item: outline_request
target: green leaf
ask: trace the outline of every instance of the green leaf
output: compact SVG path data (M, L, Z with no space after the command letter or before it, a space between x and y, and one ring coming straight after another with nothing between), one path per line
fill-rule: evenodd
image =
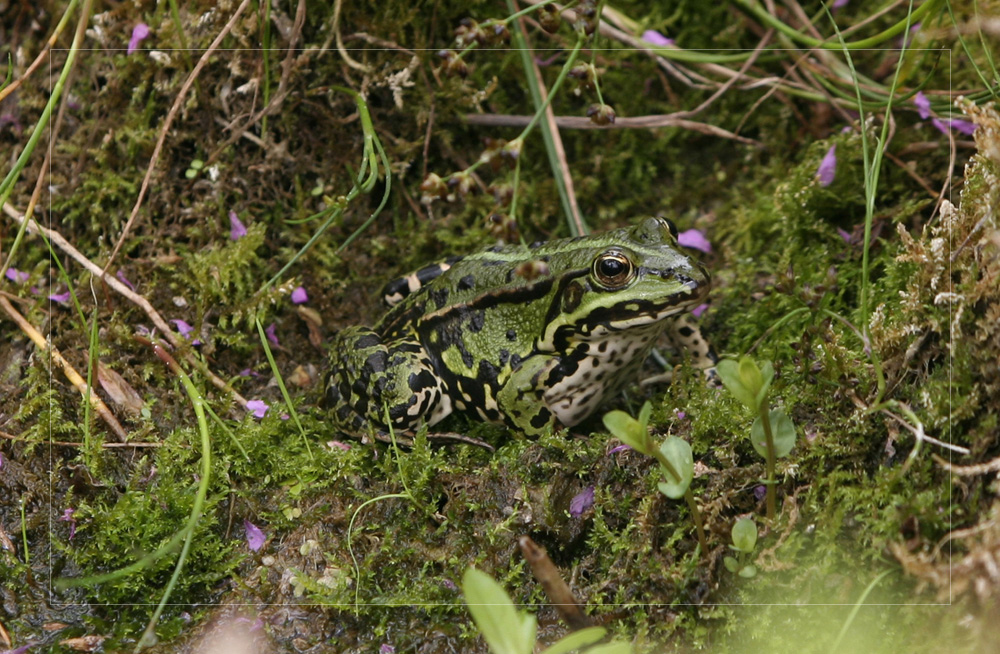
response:
M768 412L768 416L771 427L776 458L781 458L788 455L793 448L796 440L796 433L794 425L783 409L774 409ZM751 443L760 456L766 458L767 454L766 447L766 435L759 415L751 427Z
M470 567L465 572L463 576L462 587L466 602L474 621L494 654L532 654L534 646L537 624L534 616L517 610L504 589L486 573Z
M748 564L739 571L739 576L746 578L751 578L757 575L757 568L752 564Z
M731 572L735 574L740 570L740 565L736 558L729 556L724 556L724 564L727 569Z
M735 522L731 530L731 535L733 544L737 550L748 553L752 553L755 547L758 535L758 531L756 526L752 519L748 518L741 518Z
M609 432L627 445L644 454L650 455L647 445L647 436L645 427L629 415L623 411L615 410L605 414L602 419Z
M564 654L597 642L603 638L607 630L602 627L595 626L582 629L568 634L560 639L544 650L541 654ZM589 653L594 650L588 650Z
M677 479L665 467L660 466L666 481L658 483L658 488L667 498L676 499L683 498L693 478L693 457L690 445L681 438L674 436L669 436L660 447L660 451L682 478Z
M755 398L755 409L759 411L760 406L764 405L774 374L773 364L769 361L764 361L761 367L760 372L762 379L762 384L760 388L756 393Z
M646 433L646 429L648 426L652 411L652 404L647 400L641 408L639 413L638 422L642 428L644 434Z
M731 359L724 359L719 361L716 367L717 373L726 389L740 402L749 408L755 409L755 394L745 387L742 381L739 370L739 364L735 361Z

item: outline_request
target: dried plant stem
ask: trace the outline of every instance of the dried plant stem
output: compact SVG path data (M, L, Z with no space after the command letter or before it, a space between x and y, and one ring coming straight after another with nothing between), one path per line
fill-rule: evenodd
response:
M229 34L244 11L249 5L251 0L243 0L230 19L203 54L194 68L182 85L160 129L158 137L139 191L139 195L128 219L103 269L101 276L109 270L126 239L138 215L149 187L151 179L170 128L180 109L184 104L187 95L194 82L211 57L218 49L223 39Z
M171 327L146 298L132 290L118 279L108 274L97 265L81 253L58 232L41 226L36 221L32 220L28 222L27 231L45 236L53 245L61 250L125 298L142 309L162 335L173 347L181 351L186 361L198 370L217 388L231 394L240 405L245 407L247 400L237 392L224 380L209 370L205 364L186 351L186 343L179 340ZM4 204L3 211L20 223L24 222L24 216L8 204Z
M43 48L22 75L6 87L0 90L0 102L14 91L37 70L45 60L56 41L63 31L79 0L71 0L69 4L66 8L59 22L53 32L47 40Z
M17 311L6 297L0 296L0 306L4 311L32 341L40 351L50 353L52 359L63 371L68 380L89 400L91 405L120 441L125 442L128 438L128 434L104 402L92 390L88 390L87 383L58 350L48 344L45 337L26 319Z
M749 145L763 147L759 141L738 135L713 125L679 118L677 113L634 117L618 117L613 125L599 126L593 123L589 118L574 116L555 116L555 124L561 129L609 129L640 128L646 129L668 127L675 127L722 138L731 139ZM466 124L491 127L504 126L518 127L528 125L533 117L524 115L488 114L469 114L464 117Z

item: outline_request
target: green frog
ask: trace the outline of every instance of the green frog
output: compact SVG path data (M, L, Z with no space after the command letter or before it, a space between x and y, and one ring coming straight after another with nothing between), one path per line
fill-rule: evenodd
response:
M350 435L385 437L390 426L398 433L434 425L453 412L463 412L492 423L502 423L532 438L558 426L574 427L634 378L660 334L669 328L674 340L692 351L697 366L709 371L717 358L696 327L680 314L704 299L711 285L706 270L679 250L676 227L666 218L645 218L636 225L599 234L524 245L495 246L467 256L452 258L389 283L383 293L390 309L374 327L350 327L340 332L333 342L326 400L335 429Z

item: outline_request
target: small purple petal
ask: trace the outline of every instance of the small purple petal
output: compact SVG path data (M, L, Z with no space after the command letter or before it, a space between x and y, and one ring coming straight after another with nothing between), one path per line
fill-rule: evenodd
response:
M763 485L759 485L754 488L754 495L756 500L759 501L763 499L766 495L766 487Z
M145 39L150 35L150 28L144 23L138 23L133 29L128 45L127 54L131 55L138 47L140 42Z
M380 647L379 654L395 654L395 647L389 644L383 643Z
M615 447L607 453L610 455L615 454L619 452L631 449L628 445L622 444Z
M32 648L41 643L30 643L17 648L13 649L6 650L0 654L23 654Z
M230 210L228 215L230 220L231 230L230 239L234 241L238 240L242 237L247 235L247 230L245 226L234 211Z
M578 517L593 507L595 490L594 486L589 486L571 499L569 511L571 516Z
M290 415L286 413L284 413L279 416L279 417L282 421L286 421L290 419Z
M647 30L642 35L642 40L653 45L663 47L674 45L674 40L669 38L654 30Z
M65 521L69 523L70 529L69 540L71 540L75 537L76 525L76 521L74 517L75 509L71 508L65 508L63 515L58 519L61 521Z
M124 284L130 288L130 290L135 291L135 287L125 276L122 270L118 270L116 274L116 278L120 280Z
M677 241L679 245L696 249L705 253L711 253L712 249L710 243L707 239L702 231L695 229L690 229L678 234Z
M849 0L834 0L831 6L832 9L839 9L845 7L849 2Z
M186 338L194 331L194 327L185 321L181 319L175 319L170 321L170 322L174 324L180 334Z
M682 411L676 411L675 415L678 419L682 420L686 417L686 413Z
M252 411L254 416L259 419L264 418L269 408L269 407L263 400L251 400L246 403L246 408Z
M441 580L442 585L449 590L456 591L458 586L451 580L446 578Z
M945 135L949 134L949 127L945 122L940 119L935 117L931 121L932 125Z
M926 119L931 116L930 101L922 91L918 91L914 97L913 102L917 108L920 119Z
M822 160L817 172L817 176L822 187L828 187L834 180L837 162L836 153L836 145L834 144L829 149Z
M697 318L701 316L708 308L710 306L706 303L702 303L690 311L691 315Z
M245 536L248 546L252 552L257 552L264 546L266 539L265 535L261 529L248 520L244 520Z
M332 440L327 443L328 446L346 451L350 450L351 446L347 444L337 440Z
M7 269L5 275L9 280L19 284L21 284L28 280L29 276L30 276L28 272L24 272L12 267Z
M276 334L276 323L271 323L265 330L266 337L272 344L276 346L280 346L280 343Z
M850 243L852 236L849 232L841 228L837 228L837 233L844 241Z
M977 127L977 124L966 120L958 119L952 119L950 122L950 127L955 130L967 135L973 135Z
M49 295L48 298L49 300L60 303L64 303L70 300L71 296L70 292L68 291L62 293L54 293Z
M309 298L305 289L303 286L300 286L295 288L292 292L291 297L293 304L302 304L308 301Z

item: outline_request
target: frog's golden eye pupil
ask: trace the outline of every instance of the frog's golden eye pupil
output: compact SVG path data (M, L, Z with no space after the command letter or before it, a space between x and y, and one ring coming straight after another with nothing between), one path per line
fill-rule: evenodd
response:
M620 287L630 282L634 274L634 269L630 260L621 252L613 250L600 255L594 262L594 274L600 284L607 287Z

